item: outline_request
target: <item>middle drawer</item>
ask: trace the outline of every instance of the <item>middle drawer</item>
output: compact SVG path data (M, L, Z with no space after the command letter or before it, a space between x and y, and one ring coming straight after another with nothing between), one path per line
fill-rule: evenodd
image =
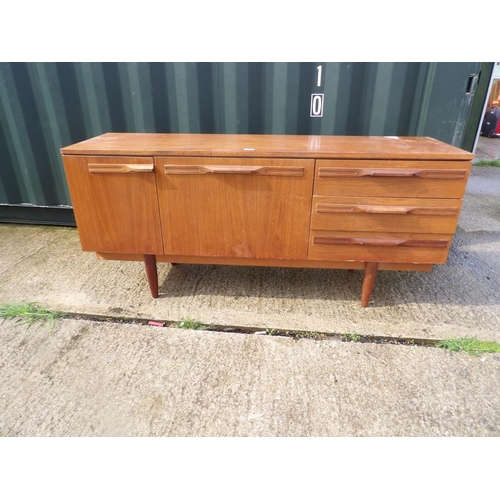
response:
M454 234L462 202L458 199L389 198L367 197L314 196L311 224L311 230L371 231L449 234Z

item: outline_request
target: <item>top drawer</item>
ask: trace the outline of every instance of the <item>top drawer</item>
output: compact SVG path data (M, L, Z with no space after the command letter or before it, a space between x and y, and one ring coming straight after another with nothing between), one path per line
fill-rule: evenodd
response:
M395 197L448 198L463 198L465 188L471 165L471 161L408 161L386 160L316 160L314 194L328 196L372 196Z

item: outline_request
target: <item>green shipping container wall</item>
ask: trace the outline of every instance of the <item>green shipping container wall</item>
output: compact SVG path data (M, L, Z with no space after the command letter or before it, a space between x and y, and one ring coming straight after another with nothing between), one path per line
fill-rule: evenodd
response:
M472 150L494 63L319 63L0 63L0 221L37 222L52 224L75 224L59 151L61 147L107 132L238 133L273 134L369 135L430 136L465 149Z

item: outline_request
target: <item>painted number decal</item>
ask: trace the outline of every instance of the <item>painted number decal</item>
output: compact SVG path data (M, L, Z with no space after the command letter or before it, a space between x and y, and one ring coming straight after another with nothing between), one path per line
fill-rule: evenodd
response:
M311 96L310 117L323 117L324 98L324 94L320 93L312 93ZM316 69L317 69L317 77L316 86L321 88L322 84L322 65L318 65Z
M321 117L323 116L324 94L311 94L311 101L310 116L313 117Z
M320 66L317 66L317 87L321 87L322 81L322 65L318 65Z

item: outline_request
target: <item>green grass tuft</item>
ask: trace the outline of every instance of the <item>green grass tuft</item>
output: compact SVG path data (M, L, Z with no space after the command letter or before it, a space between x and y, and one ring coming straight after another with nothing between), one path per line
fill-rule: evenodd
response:
M326 336L317 332L311 331L312 332L304 331L302 332L295 332L293 336L294 336L295 339L306 339L323 340L327 337Z
M461 338L457 339L446 339L437 343L436 346L454 352L463 352L475 355L479 355L485 353L500 353L500 343L492 341L482 341L475 338Z
M199 330L203 329L203 324L198 320L191 319L188 317L189 318L184 318L180 321L175 324L174 326L178 328L181 328L195 330Z
M22 303L10 304L0 304L0 319L7 320L15 320L15 324L20 325L28 325L28 328L37 323L41 325L48 322L51 331L55 323L55 320L63 316L61 312L47 310L37 303L31 302L20 302Z
M476 161L478 162L473 162L473 166L485 166L500 167L500 159L484 160L485 159L481 160Z
M361 340L361 336L355 333L344 333L346 334L341 334L345 342L358 342Z

